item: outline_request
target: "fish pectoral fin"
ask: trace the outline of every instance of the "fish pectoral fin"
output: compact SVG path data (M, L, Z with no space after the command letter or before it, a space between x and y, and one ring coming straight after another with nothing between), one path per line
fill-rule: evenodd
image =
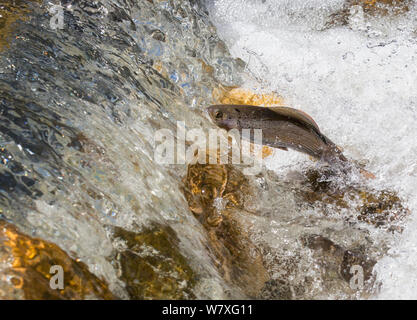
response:
M288 148L286 147L276 147L276 148L286 151L288 151Z

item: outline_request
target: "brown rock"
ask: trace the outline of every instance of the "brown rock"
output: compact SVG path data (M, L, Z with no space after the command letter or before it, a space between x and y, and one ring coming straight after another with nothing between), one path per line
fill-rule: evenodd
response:
M226 281L237 286L247 295L251 297L257 297L269 276L263 264L262 256L259 251L251 241L248 234L234 216L243 207L244 197L249 191L248 181L242 173L231 165L206 165L197 164L189 165L187 175L184 181L185 186L184 193L191 209L208 232L209 250L212 254L213 261Z
M84 263L74 259L56 245L50 242L35 238L30 237L18 231L17 228L6 222L0 220L0 266L4 266L2 273L3 284L0 293L0 298L7 299L67 299L113 299L117 298L110 292L106 283L91 273L88 268ZM50 279L56 272L50 273L50 268L55 265L62 266L64 273L64 290L52 289L50 285Z

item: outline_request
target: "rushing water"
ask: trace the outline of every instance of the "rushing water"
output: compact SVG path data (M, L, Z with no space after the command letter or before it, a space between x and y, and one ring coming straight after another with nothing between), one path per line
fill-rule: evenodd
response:
M24 283L43 283L36 279L48 279L49 263L65 260L75 278L97 285L80 298L165 298L266 298L270 299L414 297L415 261L413 226L417 200L413 194L416 183L415 104L416 74L415 9L413 5L377 16L348 6L341 1L262 1L214 0L209 2L172 0L60 1L63 23L58 29L50 20L60 11L49 1L0 1L0 154L0 297L13 298L49 296L23 288L12 274L23 271ZM344 153L377 175L377 179L368 181L355 172L350 176L336 176L325 167L296 152L275 151L258 175L244 177L241 166L173 164L164 166L154 159L156 131L167 128L175 136L178 121L184 122L186 129L214 128L203 109L221 100L234 86L243 86L253 91L279 93L287 104L312 114L324 133L344 149ZM349 269L353 264L366 268L366 291L358 292L349 285ZM412 212L407 220L398 219L404 212Z
M417 117L417 40L416 35L417 7L414 1L401 1L397 8L390 7L385 11L367 10L352 1L345 12L345 23L328 23L347 7L344 0L315 1L281 0L248 1L234 0L215 0L210 2L209 11L221 37L225 40L233 56L244 59L249 75L244 86L260 90L275 91L282 95L287 105L301 109L314 117L324 133L342 147L348 157L368 163L366 167L378 177L371 184L381 188L393 188L404 198L412 214L406 223L405 230L393 238L387 255L378 262L374 269L381 287L379 292L372 298L417 298L417 245L415 212L417 205L416 188L417 128L415 124ZM267 162L268 167L281 173L305 166L309 161L306 157L294 152L277 152ZM370 234L374 240L382 235L373 229Z
M203 245L204 231L192 215L179 188L187 166L165 167L153 161L155 131L161 128L176 130L176 120L184 121L187 127L210 125L201 110L212 101L211 91L221 84L238 83L236 64L228 55L223 43L219 41L205 13L197 4L184 1L78 1L61 1L64 16L62 28L51 29L51 2L2 1L2 34L7 41L0 56L0 103L1 107L0 140L2 156L1 187L1 218L19 227L22 232L56 243L73 257L85 262L93 273L105 279L116 296L127 298L125 286L120 280L113 256L120 241L112 240L110 226L116 226L133 231L140 231L152 221L172 227L181 241L181 250L199 275L199 284L193 293L198 297L222 298L226 288L212 264ZM8 268L10 261L2 261L2 268ZM203 70L208 64L210 73ZM177 285L188 286L179 280Z

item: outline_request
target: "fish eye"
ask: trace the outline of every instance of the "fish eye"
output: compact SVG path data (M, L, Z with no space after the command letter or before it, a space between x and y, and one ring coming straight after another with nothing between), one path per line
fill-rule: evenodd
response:
M215 114L215 118L217 119L221 119L223 117L223 113L221 111L217 111Z

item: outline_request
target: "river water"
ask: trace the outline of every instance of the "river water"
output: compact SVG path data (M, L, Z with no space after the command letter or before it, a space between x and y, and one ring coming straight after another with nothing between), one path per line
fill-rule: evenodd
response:
M120 298L124 299L235 298L293 299L324 298L416 298L415 208L416 164L416 63L415 5L376 14L340 1L189 1L171 0L63 1L54 3L47 1L0 1L0 148L1 152L0 189L0 298ZM295 152L276 151L265 160L261 173L245 177L240 166L176 164L165 165L155 161L155 136L160 129L169 130L176 144L178 120L188 129L208 130L215 127L204 111L208 105L221 102L235 86L252 92L279 94L286 105L298 108L312 115L325 135L332 139L347 155L377 176L369 181L356 172L349 176L327 175L327 167ZM66 265L66 289L57 295L48 286L50 264ZM349 270L356 264L365 269L366 288L362 292L351 286ZM75 284L84 281L85 291Z
M175 230L176 237L165 236L175 245L177 235L181 240L181 247L200 279L193 295L200 297L224 297L224 283L211 263L203 243L204 231L192 215L179 187L186 172L186 165L165 167L155 162L153 156L155 131L162 128L176 131L176 120L182 120L187 127L211 126L201 110L211 102L211 90L220 84L235 84L236 64L228 55L204 12L195 4L179 1L158 2L114 1L58 1L63 15L62 29L52 17L60 13L52 8L54 4L47 1L2 1L1 5L3 22L2 31L6 40L0 60L2 173L1 178L1 219L15 225L25 234L56 243L73 257L88 265L90 272L106 280L114 294L120 298L172 297L186 297L187 280L169 270L163 271L175 284L167 289L171 296L158 289L156 293L148 293L148 286L138 294L131 288L129 295L120 274L123 266L116 263L117 245L123 249L124 241L112 238L114 226L135 232L157 223L156 231L166 225ZM10 298L10 276L3 274L3 293ZM10 267L10 259L1 261L3 273ZM168 254L159 258L164 261L175 258ZM154 267L157 271L161 261L148 263ZM205 65L210 65L211 74L203 72ZM163 276L159 287L168 281Z

